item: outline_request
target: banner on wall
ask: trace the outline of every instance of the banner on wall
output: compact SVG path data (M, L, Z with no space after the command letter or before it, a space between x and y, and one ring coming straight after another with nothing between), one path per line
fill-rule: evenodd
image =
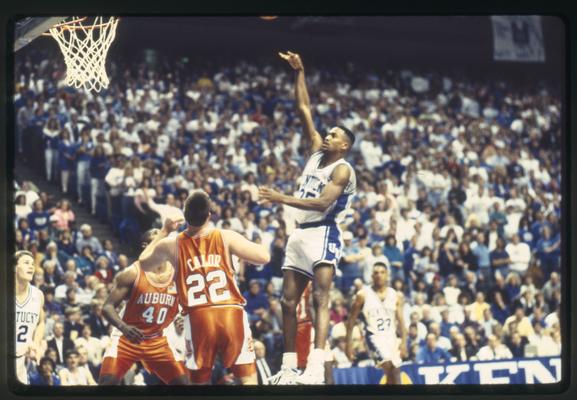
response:
M561 357L556 357L543 358L518 359L456 363L443 365L409 364L401 366L401 376L403 384L425 384L429 385L440 384L536 384L557 383L561 381ZM334 369L335 384L381 384L385 383L382 370L374 367L359 368L350 368Z
M499 61L540 62L545 62L545 54L540 16L491 16L493 30L494 52L494 60Z

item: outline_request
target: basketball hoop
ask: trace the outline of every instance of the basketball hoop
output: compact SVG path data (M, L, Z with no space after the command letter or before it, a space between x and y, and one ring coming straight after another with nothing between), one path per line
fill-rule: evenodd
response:
M48 35L52 36L58 43L63 54L67 69L65 83L78 89L82 88L98 92L109 85L109 81L105 67L106 55L115 35L118 22L118 17L110 17L105 21L105 17L94 17L93 23L86 23L87 17L73 17L70 21L55 25L49 29Z

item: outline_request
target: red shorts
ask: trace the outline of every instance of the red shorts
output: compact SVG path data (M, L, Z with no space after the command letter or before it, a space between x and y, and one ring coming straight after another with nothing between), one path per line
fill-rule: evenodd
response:
M312 335L313 325L311 321L305 321L297 324L297 331L295 345L296 345L297 361L297 366L299 369L303 369L306 367L308 356L310 352L312 341Z
M111 342L104 356L100 373L100 376L109 375L115 376L119 380L123 378L126 373L134 363L141 362L148 372L155 373L166 385L179 377L188 375L183 361L177 360L174 352L167 341L166 337L162 336L150 339L146 339L137 344L132 343L123 336L113 336L111 338Z
M199 371L191 374L194 383L204 382L209 379L217 354L220 354L224 368L230 368L237 377L246 377L256 372L254 347L252 336L245 310L240 306L211 306L189 310L185 316L186 360L186 367L192 371Z

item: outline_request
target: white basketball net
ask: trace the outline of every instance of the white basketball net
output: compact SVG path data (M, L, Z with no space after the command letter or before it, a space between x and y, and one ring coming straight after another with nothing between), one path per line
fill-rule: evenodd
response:
M63 54L67 69L65 83L78 89L83 88L98 92L109 85L109 81L105 67L106 55L111 44L114 39L118 22L118 17L110 17L105 21L105 17L95 17L92 24L83 25L83 20L74 16L71 22L57 25L48 31L58 43Z

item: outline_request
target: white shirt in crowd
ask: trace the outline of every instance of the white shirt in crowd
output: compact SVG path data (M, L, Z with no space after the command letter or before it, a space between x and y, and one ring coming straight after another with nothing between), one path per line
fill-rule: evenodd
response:
M483 361L496 360L505 359L509 359L513 358L513 356L509 349L503 344L498 344L494 350L488 345L481 348L477 354L478 360Z
M514 244L512 242L506 245L505 250L509 255L511 261L510 268L515 271L520 273L524 273L528 269L529 263L531 259L531 251L528 244L521 242Z

